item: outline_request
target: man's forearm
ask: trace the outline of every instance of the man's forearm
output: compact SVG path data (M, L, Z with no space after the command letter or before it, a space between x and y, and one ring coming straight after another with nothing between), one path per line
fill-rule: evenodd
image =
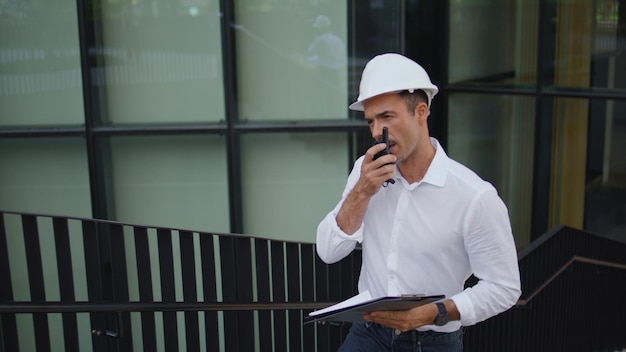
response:
M349 235L354 234L360 227L366 212L369 203L370 197L363 193L353 189L348 196L342 205L336 217L337 224L342 231Z

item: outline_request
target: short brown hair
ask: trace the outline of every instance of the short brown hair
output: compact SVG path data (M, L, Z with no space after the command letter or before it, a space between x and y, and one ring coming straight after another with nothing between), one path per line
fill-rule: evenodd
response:
M408 112L412 115L414 114L415 108L420 102L424 102L424 103L428 104L428 96L424 91L420 89L415 91L412 93L407 90L403 91L399 93L400 95L405 101Z

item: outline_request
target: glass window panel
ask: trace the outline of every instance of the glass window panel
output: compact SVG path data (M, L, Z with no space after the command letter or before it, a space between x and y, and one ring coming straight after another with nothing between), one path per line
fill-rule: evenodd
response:
M535 128L534 119L534 99L528 97L504 95L452 94L449 97L449 112L448 145L444 146L450 157L469 167L482 177L494 185L508 207L517 245L524 246L530 242L531 209L532 205Z
M247 135L242 138L243 211L245 232L252 235L292 241L314 242L317 226L322 219L339 201L350 168L348 163L349 153L347 135L334 133L292 133L290 134L269 134Z
M546 76L546 83L551 83L557 86L584 88L590 87L591 75L591 65L593 46L593 24L595 15L594 2L573 0L559 0L551 3L547 6L549 15L554 15L551 24L553 36L547 35L544 39L547 47L546 54L548 62L553 64L543 66L547 69Z
M348 102L347 91L347 22L348 18L346 1L321 2L297 2L284 0L261 2L254 0L235 1L237 57L239 112L241 120L267 121L272 120L341 119L346 119L348 115L346 107Z
M82 124L84 121L77 18L76 1L68 0L52 0L48 1L0 1L0 126L66 124Z
M585 229L624 241L626 241L626 102L622 101L602 100L592 100L590 110L589 129L589 137L587 163L587 177L585 191Z
M165 1L110 1L100 0L95 7L100 9L101 35L95 47L90 50L94 66L92 70L94 85L100 89L100 121L116 123L213 122L225 119L221 49L221 14L218 0L173 2Z
M520 85L533 85L536 81L536 66L539 0L523 1L510 1L486 0L484 1L450 1L449 64L449 81L453 83L470 83Z
M621 90L626 93L626 80L622 79L626 70L626 59L620 54L623 50L626 42L626 31L621 30L626 22L626 18L620 18L619 2L612 0L586 1L571 0L561 0L548 3L547 9L552 19L553 32L543 38L546 55L546 59L550 64L545 65L544 79L547 84L562 88L581 90L587 90L592 89L601 93L607 90Z
M227 172L225 142L223 136L211 136L210 135L175 136L111 137L111 180L107 183L112 184L114 219L129 223L213 232L229 232L229 213Z
M595 9L593 17L595 23L594 34L594 52L599 54L606 53L610 53L614 51L618 48L618 38L624 38L624 32L620 33L620 24L626 23L626 18L620 18L620 13L619 8L620 4L620 0L596 0L594 3Z
M0 175L0 209L15 211L82 217L91 217L91 210L88 167L84 140L79 138L26 138L24 139L0 139L0 164L2 168Z
M549 184L550 188L547 196L549 201L548 218L548 226L565 225L583 229L584 215L584 200L586 172L586 158L588 142L589 111L590 105L588 99L560 98L543 99L545 116L541 119L549 119L551 123L551 139Z
M626 121L621 117L626 107L626 102L598 99L592 100L580 98L554 98L544 100L542 121L549 120L541 134L550 136L549 151L542 151L549 154L548 160L541 161L548 169L546 176L549 188L544 192L547 205L545 210L547 221L546 228L562 225L586 229L593 232L624 240L624 233L626 214L626 166L626 146L624 142L626 134Z

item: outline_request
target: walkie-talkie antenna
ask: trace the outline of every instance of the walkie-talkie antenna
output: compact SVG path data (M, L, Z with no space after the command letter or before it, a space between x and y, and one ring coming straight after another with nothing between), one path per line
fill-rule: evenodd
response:
M388 129L387 127L383 127L382 134L382 142L386 144L386 149L387 155L389 152L388 135Z

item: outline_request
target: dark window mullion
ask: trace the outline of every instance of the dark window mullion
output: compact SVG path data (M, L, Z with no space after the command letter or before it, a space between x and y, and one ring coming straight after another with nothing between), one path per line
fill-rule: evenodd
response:
M97 156L96 136L94 134L94 107L97 103L93 98L89 59L89 48L96 45L94 35L96 29L89 26L95 26L95 19L90 25L87 19L94 18L93 9L87 6L91 3L83 0L77 0L77 10L79 43L83 105L84 109L84 124L89 175L91 204L92 208L92 217L97 218L108 219L107 207L104 186L104 178L102 162Z
M229 196L230 233L243 233L241 169L240 143L240 139L235 127L238 117L237 100L237 88L235 36L231 24L235 23L235 18L233 1L224 0L220 0L220 7L222 15L221 32L223 78L224 82L225 116L227 125L226 138L227 162L227 169Z
M551 142L552 124L552 120L548 114L544 119L544 102L542 92L544 88L544 77L545 47L548 36L543 35L548 29L548 6L545 0L540 0L537 46L536 86L535 99L535 117L534 163L532 211L531 220L531 241L536 239L548 229L548 219L549 203L544 200L549 199L550 187Z

